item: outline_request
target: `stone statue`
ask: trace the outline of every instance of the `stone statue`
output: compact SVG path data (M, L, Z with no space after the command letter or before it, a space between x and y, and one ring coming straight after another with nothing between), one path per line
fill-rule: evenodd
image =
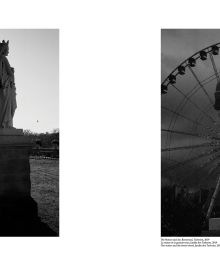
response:
M9 41L5 42L4 39L0 45L0 129L3 128L13 128L13 118L15 111L17 107L16 98L16 92L14 76L14 68L11 67L6 56L8 56L9 50Z

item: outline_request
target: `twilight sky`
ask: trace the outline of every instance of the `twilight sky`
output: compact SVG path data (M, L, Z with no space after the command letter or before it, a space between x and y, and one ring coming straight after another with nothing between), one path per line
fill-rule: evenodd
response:
M0 29L0 41L5 40L9 40L9 52L8 59L11 66L15 68L15 79L17 91L17 104L18 106L14 118L14 127L18 128L29 129L35 132L44 132L53 130L55 128L59 128L59 29Z

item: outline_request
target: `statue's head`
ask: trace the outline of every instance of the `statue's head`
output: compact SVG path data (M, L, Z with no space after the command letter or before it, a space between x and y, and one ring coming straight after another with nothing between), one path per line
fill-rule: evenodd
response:
M5 42L4 39L1 44L0 42L0 54L6 56L7 56L9 52L9 41Z

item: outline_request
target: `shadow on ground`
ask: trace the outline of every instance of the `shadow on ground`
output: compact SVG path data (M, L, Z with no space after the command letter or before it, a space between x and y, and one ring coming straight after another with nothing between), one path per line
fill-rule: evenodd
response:
M5 197L0 199L0 222L1 220L0 228L0 236L21 236L25 237L32 236L46 236L50 237L54 236L58 236L56 232L51 229L48 225L42 222L38 216L38 209L37 204L31 197L21 198L9 198Z

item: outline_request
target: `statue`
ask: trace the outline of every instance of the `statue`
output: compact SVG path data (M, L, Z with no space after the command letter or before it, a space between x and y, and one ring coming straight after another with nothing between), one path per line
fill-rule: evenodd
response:
M13 128L13 119L15 111L17 107L16 98L16 92L14 76L14 68L11 67L6 56L8 56L9 50L9 41L5 42L4 39L0 45L0 129L3 128Z

